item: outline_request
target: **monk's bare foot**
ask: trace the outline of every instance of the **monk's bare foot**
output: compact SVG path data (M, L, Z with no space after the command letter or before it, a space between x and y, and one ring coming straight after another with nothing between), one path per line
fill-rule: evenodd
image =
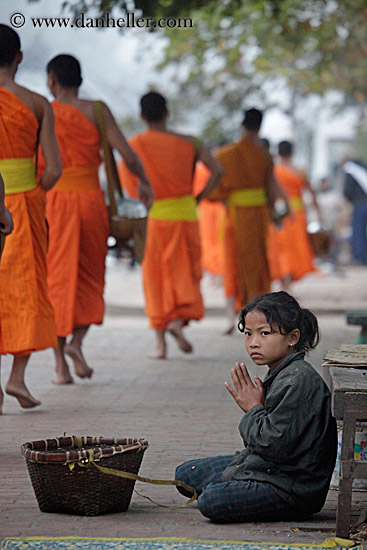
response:
M52 383L56 385L62 385L73 384L74 382L73 378L70 376L65 376L56 374L56 378L52 380Z
M6 393L16 398L22 408L33 408L37 406L41 405L41 402L37 400L32 396L28 390L25 385L19 386L14 386L8 383L6 389Z
M154 359L161 360L166 359L166 350L157 350L156 352L148 355L149 360L150 359Z
M68 355L72 358L74 365L74 369L77 376L81 378L91 378L94 372L94 370L88 366L82 353L81 349L76 348L69 344L66 344L64 348L64 353Z
M189 341L184 337L181 323L178 321L171 321L167 327L168 332L175 338L179 348L185 353L191 353L193 350L193 348Z

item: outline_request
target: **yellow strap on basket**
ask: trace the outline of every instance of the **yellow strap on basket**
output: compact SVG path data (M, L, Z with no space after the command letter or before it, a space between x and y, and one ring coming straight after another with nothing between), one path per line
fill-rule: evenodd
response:
M229 207L238 206L243 206L247 207L258 206L263 206L267 204L267 198L266 193L264 188L250 188L248 189L238 190L231 193L228 199L227 203Z
M195 198L189 194L181 197L162 199L155 200L152 207L149 212L149 217L156 220L173 221L197 221L197 211Z
M289 197L288 200L289 205L292 211L297 211L302 210L303 206L302 198L300 197Z
M13 158L9 159L0 159L0 172L3 178L5 186L5 195L29 191L37 187L38 183L37 182L34 163L32 158Z
M179 505L167 505L158 503L149 497L141 494L134 489L135 492L140 496L149 500L160 507L177 508L185 507L195 501L198 497L196 490L183 482L178 480L157 480L139 476L130 472L122 471L108 468L100 466L95 462L93 450L87 450L88 457L76 463L81 467L87 468L93 466L101 472L105 474L112 475L123 478L158 485L170 485L179 486L193 493L193 495L186 503ZM73 470L75 463L71 464L68 464L70 470Z

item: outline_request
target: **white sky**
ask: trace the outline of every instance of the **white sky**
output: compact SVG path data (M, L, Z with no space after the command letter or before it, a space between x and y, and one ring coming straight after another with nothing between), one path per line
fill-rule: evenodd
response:
M60 17L62 0L41 0L37 2L29 2L25 0L0 0L0 22L8 24L13 13L22 13L26 19L25 25L17 31L21 39L24 58L17 75L18 82L50 98L46 85L46 73L45 68L49 60L59 53L73 54L82 64L83 82L80 93L85 97L99 97L109 104L117 117L129 116L134 112L138 113L138 101L140 96L147 91L150 83L158 82L159 78L153 67L161 58L163 40L158 33L149 33L143 30L131 29L121 32L117 29L110 28L99 30L88 28L34 28L30 19L32 17ZM137 61L138 47L146 50L143 61ZM166 93L169 83L161 82L162 93ZM62 17L68 17L70 13L64 12Z
M82 65L83 81L80 94L85 97L99 97L107 102L117 117L122 118L134 114L138 115L138 104L140 96L148 90L150 84L155 84L163 94L170 95L174 89L171 72L159 73L153 68L161 60L165 40L158 32L152 33L137 29L128 29L122 32L117 29L109 28L99 30L88 28L34 28L30 17L69 17L69 12L61 13L62 0L40 0L36 3L25 0L0 0L0 21L10 25L10 16L16 12L25 15L25 24L22 28L16 29L21 39L24 58L17 75L17 82L51 98L46 86L46 76L45 67L50 59L59 53L69 53L78 58ZM273 113L271 117L265 117L263 134L267 136L274 126L278 135L279 128L284 128L285 137L289 137L290 130L287 118L278 111ZM201 116L188 120L189 125L196 125ZM191 132L196 128L185 128L185 132ZM176 32L185 32L183 29Z

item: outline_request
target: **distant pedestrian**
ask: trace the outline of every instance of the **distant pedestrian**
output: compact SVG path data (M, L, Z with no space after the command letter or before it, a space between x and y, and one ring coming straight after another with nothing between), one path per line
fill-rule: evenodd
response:
M61 174L61 162L55 135L53 114L49 102L43 97L17 84L15 78L18 67L23 58L19 36L11 27L0 23L0 169L5 185L5 205L13 215L15 229L7 239L0 267L0 318L1 324L0 355L13 354L12 370L5 389L6 393L16 398L23 409L33 408L41 404L30 392L25 383L25 372L31 353L37 351L56 346L56 328L53 309L48 297L46 273L47 231L45 211L45 192L54 186ZM36 177L35 161L38 145L41 146L45 160L45 169L40 179ZM3 394L0 390L0 409Z
M224 249L224 244L225 206L219 201L211 201L203 199L198 206L199 229L201 242L201 261L203 270L211 275L213 282L217 281L220 286L222 282ZM194 196L200 193L206 184L210 173L203 163L197 163L194 176L193 189Z
M100 163L101 138L99 133L94 101L82 99L78 96L82 80L80 64L74 56L61 54L53 58L47 65L47 84L55 100L51 103L55 119L55 131L60 150L63 167L62 176L48 196L46 211L50 234L47 259L49 296L55 312L58 342L55 352L56 366L56 376L53 382L57 384L68 384L74 382L65 355L71 356L76 375L82 378L90 378L94 370L87 364L83 351L84 340L91 324L102 324L104 315L104 302L103 297L108 234L109 229L107 208L99 181L98 170ZM141 163L126 141L108 107L102 103L102 113L105 120L107 142L125 158L129 169L140 178L139 190L142 200L150 201L152 193ZM44 165L41 156L40 170Z
M278 146L279 161L274 168L274 174L280 186L286 194L291 211L291 215L285 218L280 228L273 223L269 232L268 255L272 280L279 280L283 289L288 290L292 282L298 280L308 273L315 270L314 261L314 255L307 231L307 221L302 196L305 191L311 193L314 206L320 218L320 213L315 194L305 174L296 168L293 164L293 144L287 141L281 141Z
M367 265L367 169L361 162L348 160L343 166L343 170L345 175L344 188L344 196L353 204L352 225L352 255L355 261L363 265Z
M12 215L6 207L5 204L5 190L3 178L0 173L0 261L5 243L5 236L11 234L14 228L13 220ZM3 393L0 385L0 416L2 413ZM0 325L0 339L1 337L1 323ZM0 357L0 368L1 366L1 355Z
M200 244L196 205L212 191L219 182L222 174L220 165L205 146L192 136L179 134L169 130L167 124L169 113L166 100L162 95L156 92L150 92L141 98L141 115L148 128L146 131L131 138L128 142L141 159L154 191L154 202L148 216L147 239L144 260L142 264L146 311L156 335L156 351L150 357L164 360L168 354L165 336L167 331L175 338L180 349L186 353L191 353L193 349L191 343L185 338L183 330L190 320L200 320L205 312L200 290L201 270ZM197 196L193 197L193 177L195 164L200 159L208 169L208 176L205 186ZM130 196L136 196L136 179L126 169L125 163L121 163L120 168L121 179Z
M268 365L269 370L263 383L256 375L252 382L244 363L236 363L231 372L234 388L226 381L226 388L244 413L238 429L244 442L244 450L232 455L190 460L176 468L176 479L184 482L197 490L199 511L211 520L222 523L294 520L304 518L321 510L326 498L336 458L337 437L336 422L331 413L331 394L322 378L304 358L305 352L315 347L319 340L318 321L308 309L302 309L294 298L285 291L261 295L241 310L238 329L245 334L245 343L247 351L256 365ZM192 496L182 488L177 489L186 496Z
M329 237L329 249L325 260L331 263L335 267L337 266L341 245L344 239L343 232L345 230L346 220L349 216L349 206L341 191L333 187L329 178L325 177L320 180L319 189L317 193L317 201L320 209L321 215L322 226Z
M271 156L264 148L258 137L262 122L262 112L252 107L246 111L242 124L243 136L238 142L221 147L216 151L216 155L224 170L224 177L209 199L222 201L226 206L226 217L224 237L224 288L227 301L227 310L228 326L224 334L230 334L235 328L236 313L250 300L270 290L271 281L267 255L267 246L268 230L275 200L278 196L282 196L273 176L273 164Z

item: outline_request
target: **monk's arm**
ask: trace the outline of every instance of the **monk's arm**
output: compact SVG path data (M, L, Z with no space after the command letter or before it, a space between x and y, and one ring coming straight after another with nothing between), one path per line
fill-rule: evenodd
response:
M49 103L45 98L38 96L37 101L38 112L40 113L40 124L39 143L42 149L43 156L45 161L45 168L41 176L39 184L47 191L52 188L56 183L60 177L62 172L62 167L60 155L54 129L54 117L52 109Z
M197 195L196 199L198 203L203 199L208 197L219 184L224 174L224 170L219 162L209 151L204 145L201 145L199 155L199 160L201 160L205 166L209 169L211 173L203 190Z
M111 112L108 107L104 104L104 117L106 126L107 138L109 143L112 148L117 150L121 155L129 171L139 179L138 192L140 200L149 208L152 204L153 200L153 191L142 164L138 156L130 146L122 133L118 127L116 122Z
M317 201L316 195L314 191L311 186L310 182L304 173L302 171L302 174L304 178L304 186L307 191L311 194L313 205L316 210L318 214L319 220L322 217L320 208Z
M9 234L13 231L14 227L12 215L10 211L6 207L4 201L5 197L4 183L0 173L0 232L5 235Z
M279 201L282 203L282 208L283 212L280 218L284 218L284 216L291 213L291 211L286 194L283 190L279 185L275 177L273 169L273 164L269 162L269 168L266 175L265 182L265 190L267 198L267 202L270 210L270 214L273 221L277 222L279 215L275 207L276 202Z

